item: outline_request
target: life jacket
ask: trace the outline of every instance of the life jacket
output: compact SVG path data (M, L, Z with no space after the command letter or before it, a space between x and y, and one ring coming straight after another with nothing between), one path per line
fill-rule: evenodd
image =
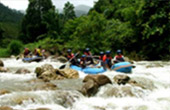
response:
M38 47L36 50L36 55L41 57L42 55L41 51Z
M83 53L87 56L90 56L92 54L89 52L85 52Z
M116 60L121 61L125 61L123 57L123 55L117 55L115 56Z
M67 58L70 59L74 57L74 54L72 53L70 54L69 55L68 53Z
M110 56L104 55L102 59L103 63L104 62L107 60L111 60L113 58Z

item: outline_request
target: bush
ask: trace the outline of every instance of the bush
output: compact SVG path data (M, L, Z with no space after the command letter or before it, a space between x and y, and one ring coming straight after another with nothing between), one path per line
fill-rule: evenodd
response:
M20 54L21 50L23 47L23 43L22 42L17 40L13 40L8 46L9 53L13 55L16 55Z

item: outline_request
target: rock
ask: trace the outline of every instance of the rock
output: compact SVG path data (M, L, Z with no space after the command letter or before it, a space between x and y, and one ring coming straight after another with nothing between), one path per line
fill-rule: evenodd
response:
M23 68L19 69L15 72L18 74L23 74L30 73L32 72L27 69Z
M48 83L43 84L45 83L37 84L36 85L33 89L36 90L57 90L58 89L57 85L53 84L54 83L46 82Z
M9 69L5 67L0 67L0 72L9 72Z
M118 84L120 85L121 84L125 85L126 84L130 84L130 85L139 87L143 89L153 90L155 87L153 83L154 82L149 79L140 77L130 78L129 76L125 75L117 75L114 77L114 81Z
M56 73L52 71L47 71L43 72L40 76L37 77L44 80L54 80L58 78L56 77L58 77Z
M75 79L79 78L79 74L78 71L68 68L60 70L56 70L58 74L59 74L64 77L68 79Z
M113 78L116 83L120 85L121 84L125 85L125 84L129 82L130 78L129 76L125 75L117 75Z
M132 97L143 97L145 94L142 89L133 87L134 86L126 85L119 86L117 85L107 85L103 87L102 86L100 92L97 93L97 96L106 98L111 97L127 97L125 96Z
M13 110L11 107L5 106L0 106L0 110Z
M31 109L34 110L52 110L48 108L38 108L36 109Z
M152 90L156 88L152 80L148 79L149 78L137 77L133 77L135 78L131 78L131 80L127 83L133 86L142 87L140 88L145 89Z
M4 67L4 64L2 60L0 60L0 67Z
M46 72L45 74L47 75L47 71L46 73L47 70L49 74L55 74L56 72L56 71L53 67L53 66L49 64L45 64L45 65L40 66L42 67L37 67L35 70L36 75L39 79L40 75L42 78L42 73Z
M7 90L6 90L0 90L0 95L6 94L11 92Z
M112 82L111 81L107 76L103 75L87 75L84 79L84 81L83 79L84 84L81 90L81 91L84 95L91 96L96 94L98 90L99 87L109 83L111 84Z
M57 57L57 61L58 61L62 63L66 63L68 61L66 57L62 56L58 56L60 57Z
M146 68L150 68L161 67L165 67L161 64L157 63L152 63L154 64L147 65Z

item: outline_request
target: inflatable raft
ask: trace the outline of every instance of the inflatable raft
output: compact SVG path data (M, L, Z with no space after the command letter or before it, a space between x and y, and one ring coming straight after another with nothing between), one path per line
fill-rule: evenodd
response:
M129 62L120 62L115 64L110 68L113 70L118 71L116 72L130 73L132 72L133 65Z
M43 57L34 57L32 58L23 58L22 61L25 62L39 62L43 60Z
M97 74L105 72L106 70L105 71L103 67L98 68L94 68L90 67L83 68L73 65L72 65L69 67L75 70L80 71L81 71L88 74Z

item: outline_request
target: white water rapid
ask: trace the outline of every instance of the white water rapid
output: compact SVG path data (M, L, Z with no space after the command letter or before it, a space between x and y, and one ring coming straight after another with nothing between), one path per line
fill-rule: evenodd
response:
M127 87L131 88L131 93L132 91L133 96L125 95L121 92L119 96L114 96L111 91L115 88L119 89L124 86L124 85L118 85L114 83L105 85L101 87L96 95L91 97L85 97L79 92L73 89L69 89L69 86L74 85L78 85L81 80L73 80L71 85L67 84L67 80L55 83L58 87L65 86L61 89L57 90L34 90L28 91L29 87L34 85L27 82L36 78L34 71L36 67L39 67L44 64L52 64L54 68L58 68L62 64L58 62L53 62L49 59L38 63L34 62L30 63L25 63L20 60L10 58L8 59L1 59L4 63L5 67L9 68L12 72L4 73L0 73L0 90L7 90L11 92L9 93L0 95L0 106L7 106L12 108L15 110L35 110L39 108L46 108L50 110L170 110L170 62L165 62L159 61L151 62L145 61L135 62L136 68L134 68L132 74L128 74L131 78L138 79L148 89L143 89L139 87L135 87L131 85L125 85ZM29 74L15 74L15 71L19 68L26 68L32 72ZM113 76L120 74L124 74L112 71L107 71L109 72L102 73L106 75L113 81ZM79 72L80 76L80 79L82 79L87 75L82 72Z

